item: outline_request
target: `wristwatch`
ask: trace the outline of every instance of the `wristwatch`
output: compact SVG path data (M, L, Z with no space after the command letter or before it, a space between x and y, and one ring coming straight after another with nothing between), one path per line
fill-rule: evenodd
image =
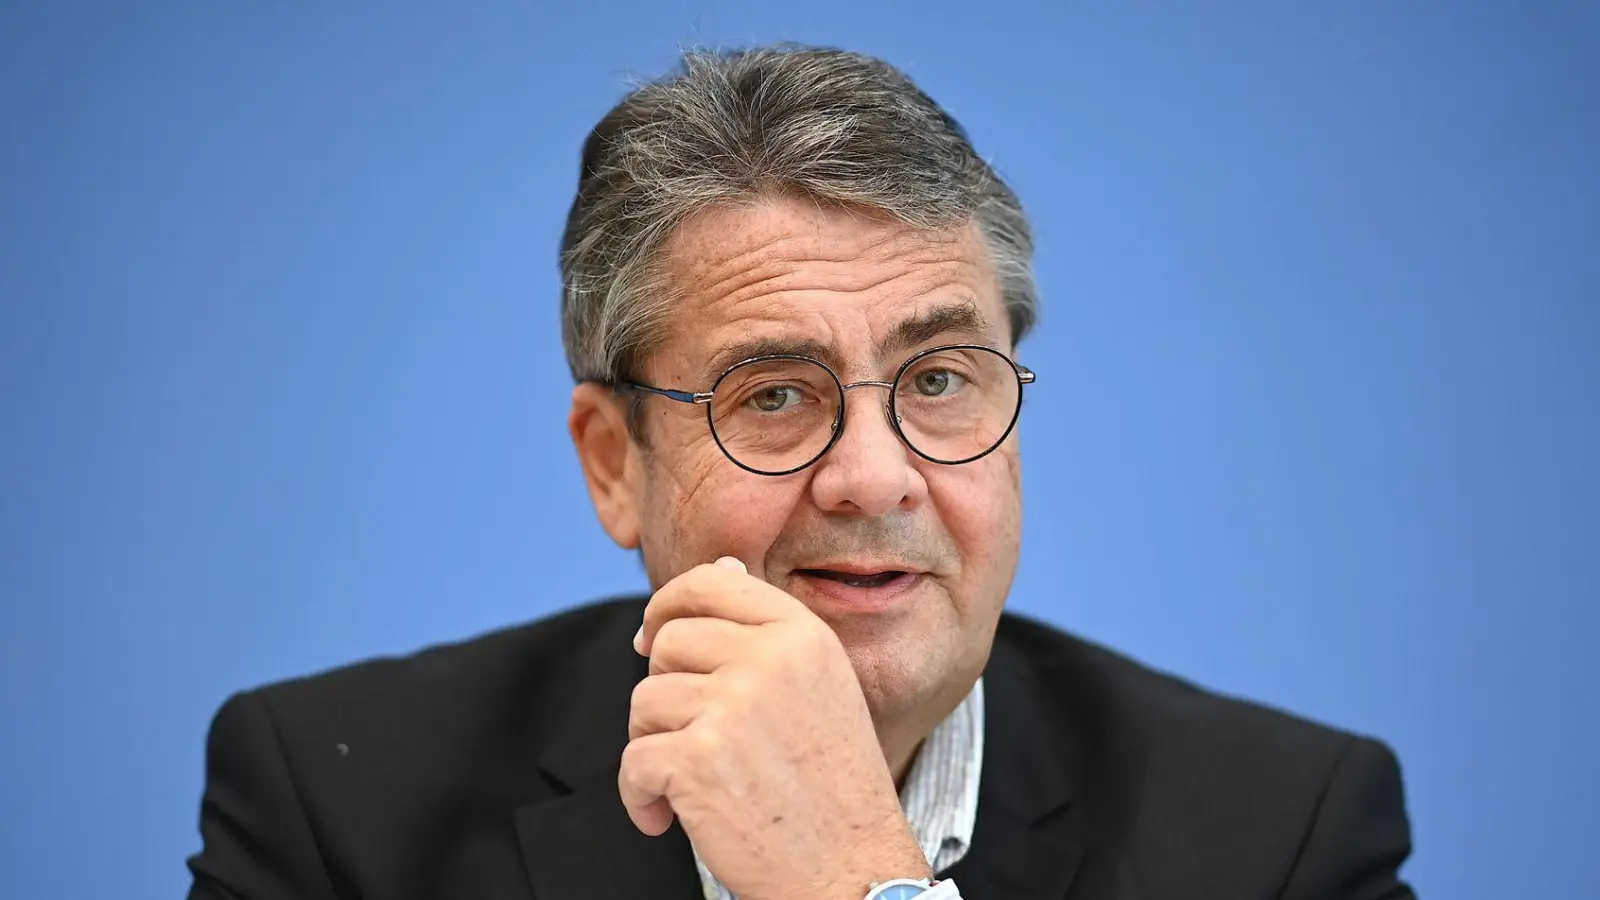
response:
M959 900L960 895L953 880L934 881L900 878L873 883L870 887L865 900Z

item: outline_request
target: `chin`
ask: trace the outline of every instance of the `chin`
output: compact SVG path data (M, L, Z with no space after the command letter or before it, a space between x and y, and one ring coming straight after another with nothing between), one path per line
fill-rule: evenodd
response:
M937 662L903 643L872 642L858 645L846 642L845 647L874 720L905 716L921 709L940 692L948 673L933 670Z

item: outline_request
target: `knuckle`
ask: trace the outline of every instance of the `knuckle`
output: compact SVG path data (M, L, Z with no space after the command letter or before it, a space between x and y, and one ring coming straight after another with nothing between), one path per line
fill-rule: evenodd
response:
M689 624L688 620L682 619L671 619L661 624L657 630L651 648L652 656L661 655L670 659L680 650L686 640L686 635Z
M752 708L760 703L765 693L762 688L764 678L744 667L740 667L726 672L719 685L721 698L725 704L742 710Z
M630 697L630 710L636 712L642 707L648 705L656 688L651 683L654 677L646 677L638 682L632 690Z
M826 652L838 641L831 628L819 620L798 619L789 623L781 630L782 640L788 653L795 655L802 655L806 658L813 658L817 654Z
M727 746L727 739L723 728L716 717L708 717L708 719L698 723L696 727L690 730L687 735L693 753L700 760L716 759L721 757Z
M679 673L666 672L647 676L634 686L630 700L630 709L635 712L646 711L659 706L675 704L694 697L696 692L694 684L682 678Z
M648 731L654 689L645 686L651 679L647 678L635 687L630 700L629 718L628 722L630 738L635 738Z
M630 740L624 749L621 758L619 773L619 777L625 784L632 784L639 778L644 766L647 750L639 740Z
M660 735L647 735L640 738L630 740L623 750L619 772L619 777L626 779L626 783L638 786L651 784L659 779L659 774L666 766L663 755L667 748Z

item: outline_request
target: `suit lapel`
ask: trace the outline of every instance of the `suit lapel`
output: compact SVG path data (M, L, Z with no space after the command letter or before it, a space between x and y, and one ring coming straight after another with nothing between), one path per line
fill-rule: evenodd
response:
M648 897L666 900L693 900L703 895L688 838L677 823L663 836L650 838L637 830L628 818L613 786L609 792L591 788L517 811L516 823L536 900L567 900L571 898L597 898L601 900Z
M1007 898L1097 900L1124 895L1100 884L1097 870L1085 866L1087 856L1081 811L1073 808L1071 786L1079 769L1078 749L1062 726L1060 704L1050 702L1047 687L1034 667L1004 640L997 640L985 672L985 744L975 829L971 849L962 861L943 874L955 880L967 900Z
M616 778L626 740L632 687L647 674L647 662L633 653L629 640L643 609L638 618L618 617L627 630L569 672L556 696L565 697L564 711L540 726L550 728L551 738L537 766L554 788L555 797L523 805L513 817L536 900L619 900L642 897L670 900L696 900L702 893L690 843L677 823L661 837L647 837L633 826L618 795Z

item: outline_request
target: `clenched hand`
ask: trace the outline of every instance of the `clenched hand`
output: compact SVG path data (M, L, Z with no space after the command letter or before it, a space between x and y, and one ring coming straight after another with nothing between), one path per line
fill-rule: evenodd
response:
M751 575L738 560L726 558L713 565L699 565L663 586L649 603L635 648L650 658L649 673L631 697L630 741L623 755L618 787L633 823L649 835L664 833L676 814L706 866L741 900L790 898L860 900L871 882L896 877L929 877L928 865L904 816L863 695L848 656L833 630L798 600Z

